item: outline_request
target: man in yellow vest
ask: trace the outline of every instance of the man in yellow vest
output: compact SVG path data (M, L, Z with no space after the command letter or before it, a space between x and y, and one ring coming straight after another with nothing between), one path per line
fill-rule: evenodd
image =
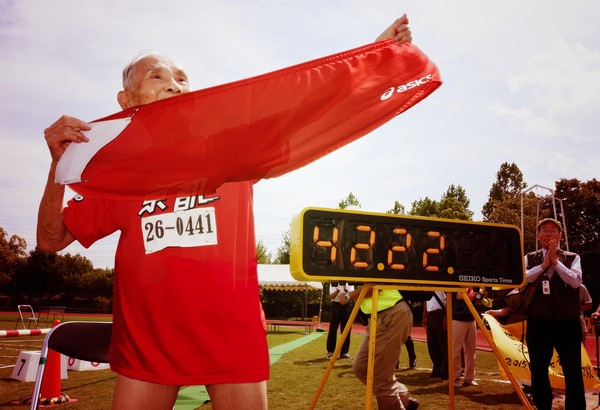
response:
M387 290L380 290L378 296L373 385L373 393L376 397L378 408L384 410L416 410L420 404L416 399L409 397L409 391L405 385L397 381L395 374L396 365L403 345L410 335L413 319L411 309L398 290ZM363 339L353 362L353 371L359 380L366 384L367 376L369 343L370 337L370 321ZM373 306L372 291L369 290L361 305L361 311L369 316L372 312ZM346 294L342 303L347 303L358 298L361 289L357 288Z

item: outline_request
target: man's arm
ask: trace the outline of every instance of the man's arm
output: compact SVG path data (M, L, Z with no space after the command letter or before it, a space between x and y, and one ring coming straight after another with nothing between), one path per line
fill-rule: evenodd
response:
M546 257L542 266L544 269L548 269L549 267L554 266L554 268L564 282L573 288L578 288L582 282L582 275L580 261L580 257L577 255L569 267L566 267L559 258L560 252L559 243L556 239L551 239Z
M588 302L590 303L584 303L581 308L582 312L586 312L592 309L592 302Z
M54 183L54 179L56 168L56 162L52 162L43 196L41 200L38 212L37 235L37 248L42 251L47 252L55 252L63 249L75 240L64 224L63 215L63 201L65 188L62 185Z
M330 298L332 301L337 297L340 292L340 291L339 287L336 287L334 292L332 293L330 293Z
M597 322L599 317L600 317L600 305L599 305L596 310L596 311L591 314L591 317L594 322Z
M569 267L565 266L561 261L557 261L555 265L555 270L559 275L564 282L573 288L576 288L580 286L582 282L582 276L581 261L579 255L576 255L575 258Z
M549 263L549 258L547 254L542 264L535 266L530 269L526 270L526 283L530 283L534 281L546 270ZM529 266L529 255L527 254L524 258L525 267Z
M494 309L485 311L484 313L487 314L497 317L504 317L508 315L509 313L509 308L510 307L506 306L499 309Z
M380 41L392 38L399 44L405 42L412 43L412 34L408 26L409 21L407 15L405 14L399 18L394 21L389 27L384 30L384 32L377 37L376 41Z
M37 248L42 251L53 252L63 249L75 240L64 223L63 212L63 206L65 187L54 182L57 164L69 144L73 142L79 143L89 141L81 131L89 130L90 128L86 123L73 117L63 116L53 124L45 130L45 137L52 159L47 181L38 212L37 237Z
M344 297L340 302L343 306L344 305L348 303L352 300L357 300L359 296L362 291L362 287L355 286L355 289L347 293ZM370 288L365 292L365 297L369 297L371 296L373 292L372 288Z

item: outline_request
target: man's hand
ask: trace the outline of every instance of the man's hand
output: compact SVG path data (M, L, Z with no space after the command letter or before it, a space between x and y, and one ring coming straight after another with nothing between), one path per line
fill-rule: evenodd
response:
M90 141L82 132L92 129L85 122L76 118L67 116L63 116L44 131L45 138L53 160L54 162L58 162L64 153L69 144L73 142L78 143Z
M549 253L550 257L550 261L553 265L557 265L558 261L557 257L558 255L558 249L559 245L557 240L553 239L550 240L548 255Z
M384 31L379 37L377 37L376 41L380 41L392 38L396 43L400 44L405 42L412 43L412 34L408 25L409 20L406 14L396 20L387 28Z
M558 245L558 241L554 239L550 239L547 252L543 262L542 263L542 267L545 271L552 265L556 266L558 262L557 255Z

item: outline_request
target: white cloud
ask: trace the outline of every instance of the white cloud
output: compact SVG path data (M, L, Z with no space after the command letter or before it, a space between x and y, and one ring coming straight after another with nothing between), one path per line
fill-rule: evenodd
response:
M582 161L565 151L566 152L556 152L552 154L546 166L546 172L556 172L564 178L577 178L584 181L590 179L597 178L600 173L600 157L592 158Z
M489 107L492 112L506 120L512 131L527 138L532 138L538 141L546 141L556 139L559 135L558 131L550 121L549 119L539 115L530 108L526 107L516 108L511 108L497 102Z
M579 141L599 140L597 129L600 125L600 118L593 114L600 112L600 51L590 50L580 44L569 45L563 39L552 43L549 48L536 51L526 63L526 67L522 72L508 75L506 80L509 90L520 99L522 105L519 109L496 106L496 112L509 118L515 129L521 129L525 135L532 136L556 138Z

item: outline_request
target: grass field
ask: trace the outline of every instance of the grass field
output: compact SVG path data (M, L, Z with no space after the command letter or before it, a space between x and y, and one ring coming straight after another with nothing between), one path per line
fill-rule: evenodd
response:
M325 332L322 337L286 353L271 367L271 377L268 384L269 408L275 410L307 409L329 362L325 358ZM495 356L487 352L478 352L476 360L476 377L480 385L457 389L454 400L455 409L522 409L523 405L509 383L498 380L498 369ZM400 369L396 373L399 380L408 386L413 396L420 400L422 409L445 409L449 408L448 384L438 379L429 379L431 365L424 342L414 342L418 360L417 369L408 369L406 353L402 353ZM91 371L69 371L69 379L60 381L62 391L78 401L59 406L71 409L110 409L115 376L110 370ZM0 338L0 408L27 408L10 404L31 393L33 383L14 380L10 378L20 350L39 350L44 336ZM317 404L316 409L363 409L365 402L365 387L354 376L351 369L351 361L340 359L336 363ZM281 332L269 332L268 337L269 348L306 336L297 328L281 328ZM0 316L0 329L14 329L16 319ZM352 335L350 354L355 354L363 335ZM64 320L92 320L92 317L66 316ZM241 367L244 361L244 352L239 352ZM209 403L199 407L204 410L212 408Z

